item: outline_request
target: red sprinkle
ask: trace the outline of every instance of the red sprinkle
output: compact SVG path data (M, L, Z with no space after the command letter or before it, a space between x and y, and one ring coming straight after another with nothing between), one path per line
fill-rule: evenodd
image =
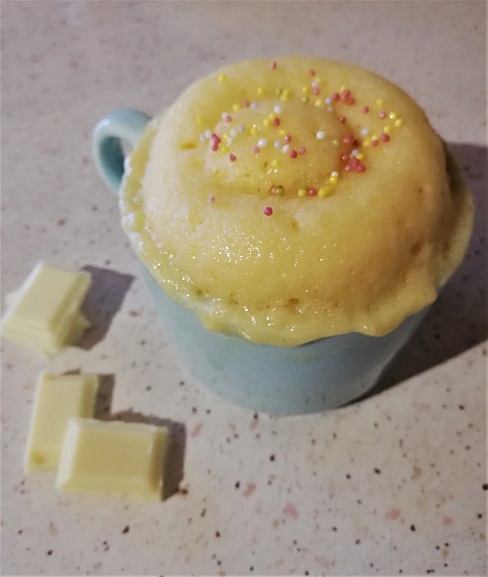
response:
M217 151L219 147L219 144L216 142L214 142L211 147L212 152L213 151Z
M317 192L316 188L310 187L308 189L308 195L311 196L316 196Z
M350 172L354 169L353 168L351 164L347 164L344 168L344 171L346 172Z
M354 140L354 136L352 133L348 133L343 139L343 143L346 144L352 144Z
M344 101L347 101L349 98L351 94L349 90L348 91L347 89L343 91L341 95L341 99Z
M346 118L343 116L339 116L338 120L342 123L344 124L346 122Z
M333 93L332 98L333 101L336 102L340 99L340 95L337 93Z
M277 68L277 63L273 61L270 65L270 67L273 71L274 70Z
M230 152L229 157L230 161L233 162L237 159L236 158L235 154L231 153Z
M349 105L350 106L355 104L355 99L352 97L348 97L346 101L347 105Z
M315 76L315 72L312 68L311 71L310 69L308 73L309 75L310 76Z
M269 206L265 208L264 211L263 211L266 216L271 216L273 213L273 209Z
M390 140L390 138L388 134L384 133L383 132L380 136L381 140L384 142L389 142Z
M289 134L285 134L287 135L284 135L283 139L286 144L290 143L292 139L290 135Z
M362 112L366 114L367 113L369 112L369 108L368 106L364 106L362 109Z
M356 171L361 173L365 171L365 166L361 163L359 163L356 167L355 169Z
M260 152L260 148L258 146L254 145L252 148L252 151L256 154Z
M213 133L212 132L211 139L214 143L219 144L221 141L220 137L217 134Z
M344 154L343 156L342 154L341 160L345 162L349 160L350 158L350 156L346 154Z
M278 118L273 118L272 122L274 126L279 126L280 124L280 119Z
M291 150L289 154L290 158L294 159L297 158L298 154L296 150Z
M300 147L298 150L298 153L301 155L305 154L306 150L304 147Z
M376 140L372 140L371 143L371 145L374 147L378 146L379 142L379 141L375 139Z

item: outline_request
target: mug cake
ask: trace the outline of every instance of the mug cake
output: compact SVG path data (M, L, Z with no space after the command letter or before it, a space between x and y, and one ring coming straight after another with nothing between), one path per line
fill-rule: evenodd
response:
M420 108L403 90L373 73L356 66L318 58L288 57L275 60L261 59L231 64L195 82L166 110L148 124L140 142L126 162L120 197L123 225L138 255L163 291L198 318L204 329L262 344L292 348L325 337L354 333L375 336L388 335L408 317L430 305L463 258L471 235L473 215L472 200L453 157Z

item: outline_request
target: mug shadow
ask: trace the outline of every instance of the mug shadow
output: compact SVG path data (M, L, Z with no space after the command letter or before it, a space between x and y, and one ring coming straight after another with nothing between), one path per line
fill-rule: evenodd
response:
M85 350L89 350L102 341L108 332L114 317L121 307L124 299L134 279L132 275L124 274L111 270L88 265L81 270L89 272L92 279L92 283L81 309L82 313L91 325L84 333L76 346Z
M460 143L449 143L450 148L462 166L468 186L473 194L475 209L474 229L467 254L462 264L444 288L416 333L389 366L378 383L373 389L353 403L369 398L412 377L428 370L458 355L484 341L488 338L488 312L486 294L488 283L488 273L486 249L487 227L487 203L486 199L487 183L487 147Z

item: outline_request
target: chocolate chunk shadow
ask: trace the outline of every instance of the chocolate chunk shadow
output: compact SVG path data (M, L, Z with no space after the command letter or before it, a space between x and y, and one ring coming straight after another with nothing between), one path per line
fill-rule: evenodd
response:
M487 147L469 144L450 143L449 147L462 167L467 184L473 195L475 209L474 228L467 254L462 264L443 289L416 333L388 367L378 385L359 400L372 396L442 363L485 341L488 337L488 308L487 299L488 273L486 247L487 229L486 215L487 211L486 191L488 187Z
M179 487L184 475L184 458L186 447L186 428L184 424L172 420L151 415L146 415L130 410L126 410L107 416L105 420L121 421L131 423L141 423L148 424L159 427L164 427L168 429L168 444L166 450L166 456L163 466L163 481L162 500L166 500L173 495L179 492Z
M82 349L89 350L104 339L116 314L120 309L124 299L134 279L132 275L123 274L115 271L87 265L81 269L90 273L92 280L92 285L81 308L81 312L90 323L90 325L76 345Z

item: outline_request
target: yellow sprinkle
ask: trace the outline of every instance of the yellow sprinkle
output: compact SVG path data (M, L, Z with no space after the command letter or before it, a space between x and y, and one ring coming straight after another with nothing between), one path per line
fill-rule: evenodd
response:
M305 103L309 102L309 97L305 95L306 96L302 96L301 101Z
M368 147L371 145L371 140L370 138L366 138L363 142L363 146Z
M271 162L271 166L274 167L280 166L279 165L279 161L277 159L273 159Z
M257 132L257 128L254 126L253 125L250 129L250 133L253 135L255 135Z
M340 94L341 93L346 89L345 85L342 85L339 90Z
M307 193L306 189L302 188L300 188L297 193L299 197L304 197Z
M381 99L377 99L376 103L376 107L379 108L381 108L383 105L383 100Z
M383 128L383 132L386 134L390 134L391 132L391 127L388 125Z
M376 135L372 135L371 137L371 141L375 141L375 140L377 141L378 140L378 136Z
M398 128L402 126L403 124L403 123L402 119L399 118L395 120L394 125L394 126Z
M329 183L332 184L337 184L338 178L339 177L333 176L331 175L329 178Z
M358 153L356 156L356 157L358 160L362 160L364 156L362 153Z
M316 99L315 104L316 107L320 107L322 104L322 100L320 99Z
M280 135L284 135L286 132L284 129L280 129L279 132Z
M267 127L270 125L270 120L266 118L267 119L264 119L263 124L266 128Z
M288 96L284 94L283 93L280 97L280 100L284 102L288 101L289 100L289 96Z
M268 116L269 119L272 120L277 117L277 114L275 112L271 112Z
M305 94L309 94L309 88L307 86L303 86L302 89L302 93Z
M398 116L396 112L390 112L389 115L388 115L391 120L395 120Z
M226 145L222 145L219 147L219 151L223 153L227 153L229 150L229 149Z
M220 82L224 82L227 78L228 77L224 74L221 74L218 78L218 79Z
M340 146L338 145L340 144L338 139L334 139L333 141L333 145L336 147Z
M258 95L263 95L264 93L264 88L261 86L257 88L257 91Z
M233 104L232 109L233 111L237 111L240 110L240 105L238 103L234 103L236 104Z
M321 197L325 197L330 195L332 191L331 190L328 186L324 186L326 187L321 187L318 192L318 196Z
M289 97L290 95L290 93L288 89L284 89L282 93L284 95Z
M201 116L198 116L196 120L197 124L200 125L202 124L203 120Z

